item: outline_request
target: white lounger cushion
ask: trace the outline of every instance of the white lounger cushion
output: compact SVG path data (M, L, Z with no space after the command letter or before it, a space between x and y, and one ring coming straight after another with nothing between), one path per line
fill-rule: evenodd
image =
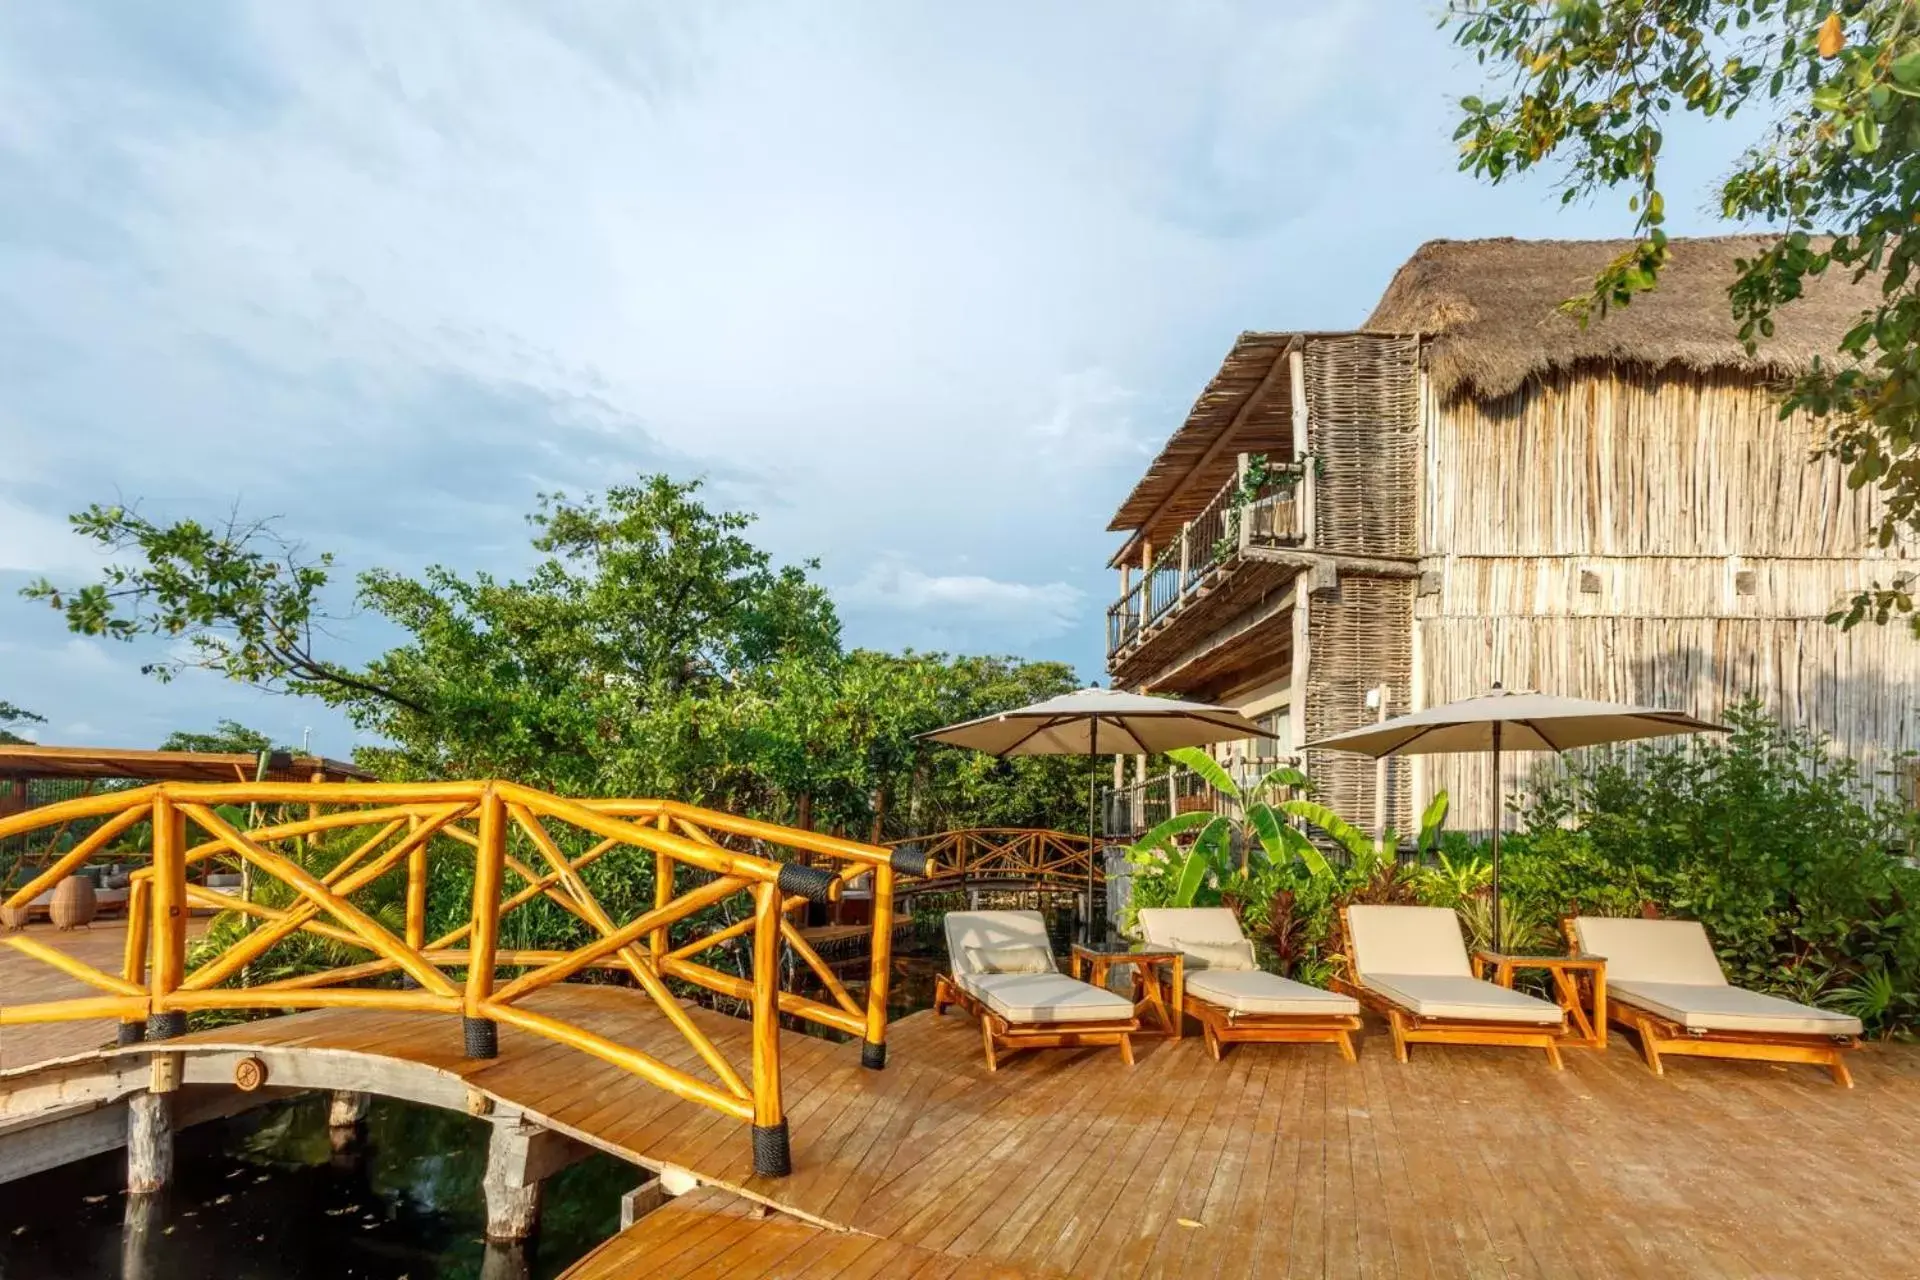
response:
M1355 905L1347 909L1353 970L1361 974L1452 976L1473 980L1459 918L1451 908L1379 905Z
M979 953L1019 946L1035 947L1045 955L1047 970L1057 973L1058 965L1052 954L1044 918L1038 911L999 911L949 912L943 921L952 971L955 977L981 971L981 962L987 958Z
M1109 1021L1124 1021L1134 1017L1134 1005L1127 998L1056 973L1037 974L960 974L959 983L993 1011L1011 1023Z
M1143 908L1138 915L1144 939L1148 944L1183 952L1187 972L1204 969L1235 970L1253 970L1258 968L1252 945L1245 937L1233 912L1226 908Z
M1333 1017L1358 1014L1360 1005L1350 997L1301 983L1259 970L1245 971L1211 969L1189 974L1185 981L1186 994L1239 1014L1293 1015L1315 1017Z
M1575 939L1584 953L1605 958L1608 983L1639 982L1725 986L1727 981L1703 925L1695 921L1592 917L1576 917L1573 922Z
M1851 1036L1860 1034L1863 1026L1858 1018L1725 984L1630 981L1609 983L1609 998L1665 1017L1690 1030L1770 1034Z
M1420 1016L1430 1018L1563 1025L1564 1015L1555 1004L1469 976L1418 974L1365 974L1360 977L1361 984L1390 998Z

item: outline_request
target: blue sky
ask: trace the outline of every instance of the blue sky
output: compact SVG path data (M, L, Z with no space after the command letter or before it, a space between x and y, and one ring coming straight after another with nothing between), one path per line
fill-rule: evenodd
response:
M1391 0L1318 3L841 4L233 3L0 6L0 696L44 713L43 741L137 745L229 715L342 756L354 734L329 710L192 676L165 687L138 675L139 650L75 638L16 590L36 575L74 583L99 568L63 518L90 501L139 500L153 516L264 514L352 570L432 563L510 572L527 558L521 517L541 489L586 492L649 469L708 478L717 502L759 512L758 538L784 561L817 556L855 643L1057 656L1098 677L1111 512L1242 329L1357 325L1403 259L1430 237L1619 235L1630 229L1623 206L1564 209L1541 182L1491 190L1455 173L1451 102L1479 82L1422 4ZM1674 232L1715 230L1703 199L1736 140L1689 134L1668 152ZM364 620L338 629L346 657L385 638Z

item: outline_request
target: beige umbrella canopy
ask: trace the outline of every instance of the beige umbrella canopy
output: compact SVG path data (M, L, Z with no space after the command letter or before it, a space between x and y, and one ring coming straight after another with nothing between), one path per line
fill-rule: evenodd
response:
M1554 751L1667 735L1728 731L1725 727L1676 711L1502 689L1497 683L1487 694L1452 702L1311 742L1307 747L1351 751L1375 758L1394 755L1491 751L1493 762L1491 787L1494 821L1492 845L1493 946L1500 946L1500 849L1503 803L1499 760L1503 750Z
M1149 754L1259 736L1266 732L1257 724L1229 708L1090 687L1022 707L935 730L920 737L1001 756L1053 754L1072 755ZM1093 861L1098 846L1097 763L1089 785L1089 858L1087 878L1087 908L1092 911Z
M1083 689L1014 710L990 715L923 734L926 738L1002 756L1040 754L1155 754L1178 747L1199 746L1263 735L1261 727L1232 709L1095 687Z

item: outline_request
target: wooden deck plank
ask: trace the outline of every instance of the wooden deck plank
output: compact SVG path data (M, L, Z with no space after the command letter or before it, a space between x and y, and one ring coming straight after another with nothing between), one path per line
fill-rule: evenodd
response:
M481 1063L462 1058L457 1021L445 1015L326 1010L198 1032L174 1043L184 1052L217 1046L376 1057L464 1084L638 1164L682 1166L710 1186L663 1209L624 1256L644 1245L648 1274L989 1275L1597 1276L1906 1273L1920 1238L1907 1224L1906 1190L1920 1177L1920 1046L1875 1046L1856 1056L1857 1089L1838 1090L1816 1070L1681 1059L1655 1078L1624 1037L1607 1053L1569 1053L1564 1073L1526 1052L1423 1046L1405 1067L1390 1061L1385 1036L1372 1026L1357 1067L1313 1046L1241 1046L1214 1064L1199 1039L1147 1044L1131 1071L1110 1051L1023 1053L989 1074L970 1020L914 1015L890 1028L891 1066L877 1073L858 1067L858 1046L784 1034L782 1064L796 1170L788 1179L752 1178L747 1127L531 1035L503 1028L500 1057ZM644 997L621 987L564 986L536 995L530 1005L692 1069L699 1060ZM690 1013L736 1064L748 1061L746 1025L705 1008ZM578 1267L578 1276L627 1274L597 1253ZM788 1212L752 1219L740 1195ZM104 930L75 944L111 952Z

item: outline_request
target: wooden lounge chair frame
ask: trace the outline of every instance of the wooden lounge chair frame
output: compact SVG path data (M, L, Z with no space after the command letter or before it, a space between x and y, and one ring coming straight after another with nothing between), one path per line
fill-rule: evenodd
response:
M1332 1043L1347 1062L1358 1061L1352 1035L1363 1027L1358 1014L1328 1014L1312 1015L1238 1012L1195 993L1187 986L1187 962L1182 962L1156 961L1135 970L1135 997L1138 1002L1148 981L1157 984L1177 1026L1188 1012L1201 1024L1208 1052L1215 1061L1223 1060L1228 1045L1246 1043Z
M1542 1050L1555 1070L1564 1068L1559 1048L1566 1035L1566 1015L1562 1010L1560 1028L1550 1030L1522 1023L1427 1017L1385 994L1361 984L1353 956L1352 931L1347 907L1342 906L1338 913L1343 943L1339 959L1343 970L1330 983L1331 989L1351 996L1388 1020L1396 1061L1408 1063L1410 1044L1444 1044L1534 1048Z
M1359 1015L1316 1015L1244 1013L1232 1010L1187 991L1167 997L1175 1018L1190 1013L1202 1027L1207 1048L1214 1061L1222 1060L1229 1045L1248 1043L1326 1043L1334 1045L1348 1063L1358 1062L1352 1035L1363 1027ZM1155 965L1153 978L1144 980L1160 981L1162 965Z
M937 974L932 1008L936 1016L943 1016L947 1007L958 1007L979 1019L986 1062L989 1072L997 1071L1000 1055L1028 1049L1118 1046L1122 1060L1130 1067L1135 1062L1130 1036L1140 1028L1137 1016L1122 1020L1014 1023L994 1011L945 974Z
M1664 1076L1663 1056L1674 1055L1816 1065L1825 1067L1837 1085L1853 1088L1852 1075L1842 1055L1860 1047L1860 1037L1780 1033L1712 1031L1686 1027L1679 1022L1629 1003L1631 997L1614 989L1607 1006L1608 1020L1636 1035L1645 1063L1655 1075ZM1581 953L1573 917L1563 917L1560 924L1571 954Z

